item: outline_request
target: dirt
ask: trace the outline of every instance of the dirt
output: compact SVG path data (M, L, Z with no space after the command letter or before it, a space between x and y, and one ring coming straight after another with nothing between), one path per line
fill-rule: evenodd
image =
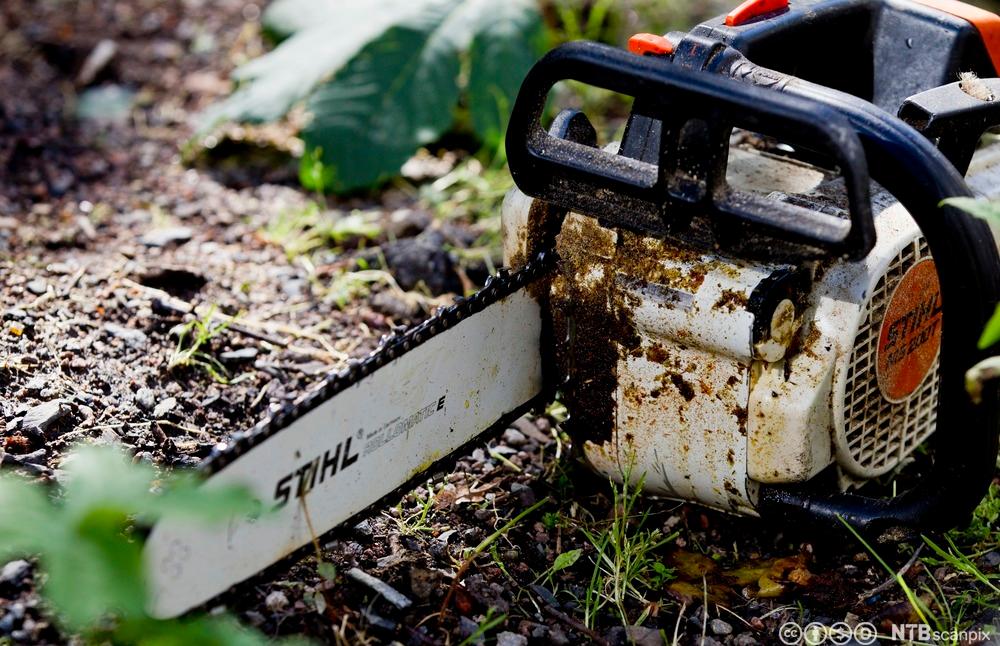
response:
M436 222L414 190L393 188L368 196L330 200L321 210L336 219L361 209L380 224L381 235L318 251L306 262L279 245L269 227L314 199L295 184L294 152L299 144L284 127L231 131L208 151L191 150L197 112L229 92L228 72L264 49L257 25L261 6L239 0L91 0L76 2L5 0L0 8L0 421L4 467L54 482L64 453L80 441L118 445L135 457L167 468L196 466L217 442L258 422L282 404L300 396L332 370L374 348L381 336L422 318L473 275L446 253L481 235L474 222ZM603 528L616 509L609 486L577 463L555 416L522 418L501 436L460 457L451 471L427 474L427 484L361 521L322 537L323 555L339 572L333 582L320 577L314 557L277 566L232 590L212 605L271 636L304 635L322 643L461 643L491 617L505 616L487 635L500 643L659 643L659 630L683 643L774 644L778 626L788 619L897 621L908 616L903 595L858 543L661 500L642 500L650 528L678 537L655 551L675 572L645 593L646 601L625 602L630 624L645 611L644 627L625 626L613 608L606 607L586 626L582 605L597 556L583 529ZM15 562L0 573L0 644L68 643L37 595L38 570ZM326 287L371 255L371 245L392 249L390 269L407 293L379 284L337 300ZM231 324L202 348L223 367L216 377L199 365L169 367L178 350L177 326L213 314L215 323ZM517 513L548 497L544 507L511 529L452 583L466 553ZM378 578L413 601L403 611L346 573L354 566ZM914 586L934 578L951 591L971 590L967 580L928 572L919 561L905 573ZM116 44L109 64L81 80L84 64L103 40ZM94 99L94 89L128 104L107 103L96 119L76 118L81 101ZM556 557L578 548L582 554L573 566L551 573ZM886 546L882 554L898 568L908 555ZM686 286L699 279L692 276L664 276Z

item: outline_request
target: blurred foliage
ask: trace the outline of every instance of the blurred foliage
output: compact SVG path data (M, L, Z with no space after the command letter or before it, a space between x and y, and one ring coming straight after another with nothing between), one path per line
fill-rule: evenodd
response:
M462 110L475 138L490 150L500 149L513 99L524 75L545 47L545 32L534 0L384 0L376 4L365 0L276 0L262 18L266 30L282 41L273 51L239 68L233 75L239 86L235 93L204 116L207 128L226 121L264 122L281 118L295 105L304 101L310 118L301 133L307 149L300 178L307 189L343 192L375 186L398 174L400 167L419 147L435 141L455 127L457 110Z
M164 518L179 518L211 523L235 514L258 513L260 504L241 488L200 489L200 481L189 474L162 478L150 466L130 464L119 450L108 447L85 447L74 450L62 463L62 490L51 496L42 486L10 473L0 474L0 562L19 557L36 557L43 576L39 590L63 628L92 643L182 645L254 646L269 643L264 637L240 627L234 620L220 616L157 620L147 613L148 593L139 529L151 526L154 521Z

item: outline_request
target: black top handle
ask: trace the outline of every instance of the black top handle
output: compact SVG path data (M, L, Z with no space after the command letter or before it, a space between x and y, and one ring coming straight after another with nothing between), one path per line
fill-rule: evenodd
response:
M695 213L723 221L736 221L768 235L857 259L871 251L875 238L866 161L863 148L849 121L822 102L775 92L713 74L698 73L660 58L637 56L609 46L587 42L573 42L555 49L536 64L525 80L514 106L507 136L507 155L513 179L526 194L622 227L657 235L683 230ZM848 196L849 218L823 213L729 186L726 181L729 139L734 127L780 138L783 142L818 152L840 169ZM569 79L636 98L635 110L662 123L656 164L595 147L596 142L570 136L566 127L545 131L540 122L548 96L555 83Z

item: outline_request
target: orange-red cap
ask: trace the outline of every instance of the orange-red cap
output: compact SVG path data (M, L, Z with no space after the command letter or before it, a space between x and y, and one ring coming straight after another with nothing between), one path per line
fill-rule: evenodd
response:
M997 74L1000 74L1000 16L989 11L955 0L915 0L921 4L966 20L976 27L980 34Z
M734 9L726 16L725 23L728 26L739 26L759 16L789 8L789 0L747 0Z
M634 54L641 55L651 54L656 55L668 55L674 53L674 45L670 40L663 36L647 33L642 33L632 36L629 40L628 45L629 51Z

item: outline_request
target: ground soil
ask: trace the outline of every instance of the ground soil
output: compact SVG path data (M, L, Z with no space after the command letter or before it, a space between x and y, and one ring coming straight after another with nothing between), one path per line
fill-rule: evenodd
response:
M55 481L64 451L81 440L122 446L137 460L169 467L197 465L217 442L264 419L274 408L305 393L327 373L373 349L381 336L424 317L469 280L447 250L469 244L482 233L473 223L437 223L412 184L326 205L342 215L361 208L382 226L377 243L403 258L393 270L404 289L423 282L412 297L380 285L340 302L318 288L366 257L350 240L307 263L289 255L266 234L269 224L313 199L298 188L289 152L297 146L285 131L237 132L214 150L183 159L198 111L228 92L232 67L262 51L258 6L238 0L82 0L75 2L4 0L0 10L0 422L5 467ZM910 619L910 606L859 544L670 502L642 499L647 529L678 536L655 554L674 571L649 592L643 628L629 627L644 605L629 601L625 623L609 605L588 629L581 606L596 553L579 527L598 527L615 513L608 484L588 474L554 433L552 417L531 417L460 458L450 472L428 474L429 483L357 524L322 537L323 554L340 572L333 582L319 577L313 556L276 566L212 604L271 636L302 635L328 643L460 643L489 618L507 616L486 637L504 643L660 643L662 634L681 643L769 644L785 620L894 622ZM36 576L30 570L0 581L0 643L65 643L35 591ZM192 319L192 311L239 318L204 347L231 382L223 383L198 366L168 367L179 343L171 330ZM548 504L515 527L452 585L463 554L524 508L548 496ZM109 103L96 118L78 119L81 97L94 88L125 90L131 100L123 111ZM413 604L402 610L343 573L357 566L403 593ZM86 61L103 40L114 42L115 54L95 74L86 73ZM46 428L26 428L25 414L57 401ZM558 554L581 549L576 565L546 577ZM935 574L918 561L905 574L915 584ZM883 555L898 568L906 562L908 551L886 546ZM941 584L961 591L968 582L945 573ZM428 487L436 493L422 521ZM400 251L399 240L420 240Z

